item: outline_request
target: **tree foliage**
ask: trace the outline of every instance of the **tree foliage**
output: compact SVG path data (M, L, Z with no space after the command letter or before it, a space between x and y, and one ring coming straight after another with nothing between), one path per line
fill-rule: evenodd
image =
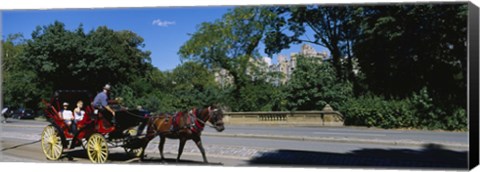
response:
M333 64L339 79L346 79L346 75L351 75L351 72L343 71L341 61L346 55L350 66L346 69L351 69L351 58L352 45L355 37L358 33L358 28L354 25L356 10L353 6L327 6L312 5L308 6L293 6L270 8L278 14L272 25L273 29L267 33L265 41L266 46L265 53L272 55L290 47L290 44L307 43L312 43L327 48L330 52ZM307 33L309 30L313 32L313 36ZM281 31L288 29L289 32Z
M466 5L446 4L436 4L434 5L405 5L361 7L364 18L361 24L362 33L354 47L354 51L362 71L365 75L369 91L389 97L406 97L419 90L423 87L428 87L437 105L452 104L466 106L466 87L467 51L466 44L467 34Z
M293 73L291 79L286 86L287 94L287 98L289 101L289 109L298 110L322 110L326 104L330 104L333 108L337 109L349 98L353 95L351 83L345 82L340 82L335 74L335 71L332 65L328 63L323 63L318 59L310 57L300 57L298 60L296 69Z
M21 62L21 58L24 54L25 46L25 40L21 34L14 34L9 36L6 40L2 42L3 55L2 56L2 74L3 82L2 84L3 102L10 106L17 107L36 106L37 102L35 98L45 94L45 90L41 89L42 85L38 82L37 73L36 73L28 68L29 64Z
M352 103L353 108L358 105L363 107L354 112L359 116L369 114L375 122L361 123L376 126L402 126L408 122L408 126L419 127L452 129L464 128L466 119L461 118L464 114L466 106L466 72L467 6L463 3L456 4L410 4L366 6L297 6L275 7L270 9L278 14L272 25L273 29L265 35L266 53L273 54L287 48L292 44L303 43L312 43L328 48L332 56L332 63L336 70L338 79L348 78L347 82L353 83L356 97L349 98L345 104ZM290 105L296 105L310 103L305 109L312 109L318 105L312 102L322 102L310 100L320 100L315 93L316 89L306 85L297 85L294 96L288 98ZM352 115L351 106L340 106L340 111L349 111L350 118L358 118ZM360 110L367 106L377 109L374 114ZM383 120L382 115L394 120L380 124ZM396 116L399 108L406 111L404 115ZM379 112L377 108L392 109L392 111ZM308 31L313 32L313 39L307 35ZM364 95L371 95L375 98L365 98ZM358 61L358 65L355 70L354 61ZM427 100L426 104L420 103ZM452 126L457 123L457 127Z
M205 22L199 25L197 31L191 35L191 38L180 48L179 53L184 60L191 60L200 62L211 68L221 68L227 70L233 78L235 95L239 94L241 89L246 85L249 79L246 73L251 59L259 58L258 46L267 28L268 23L275 17L275 14L264 8L240 7L229 11L222 18L212 22Z
M32 33L32 39L28 40L26 45L25 52L21 59L23 63L29 63L27 67L36 73L41 83L55 89L76 89L99 90L105 83L118 84L125 84L133 81L139 77L143 77L144 73L152 68L150 61L149 53L139 49L143 46L143 38L130 31L115 31L103 26L89 32L85 33L81 25L74 31L66 30L63 23L57 21L52 24L47 26L39 27Z
M173 85L173 92L174 94L180 102L178 108L185 109L189 107L201 107L212 104L216 102L217 95L215 91L216 87L213 74L200 64L193 62L186 62L174 69L171 74L171 81Z

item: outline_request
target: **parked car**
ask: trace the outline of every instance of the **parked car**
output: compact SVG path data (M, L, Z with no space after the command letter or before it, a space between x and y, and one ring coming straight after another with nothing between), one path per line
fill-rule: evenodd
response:
M34 111L32 109L28 109L20 108L16 110L11 114L11 116L12 118L17 119L34 119L36 117Z

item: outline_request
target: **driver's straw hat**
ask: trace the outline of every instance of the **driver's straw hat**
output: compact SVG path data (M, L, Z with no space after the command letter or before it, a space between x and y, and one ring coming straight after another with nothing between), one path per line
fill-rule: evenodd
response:
M63 106L68 106L69 105L66 101L65 103L64 101Z
M110 90L111 86L108 84L107 84L103 87L105 88L103 89Z

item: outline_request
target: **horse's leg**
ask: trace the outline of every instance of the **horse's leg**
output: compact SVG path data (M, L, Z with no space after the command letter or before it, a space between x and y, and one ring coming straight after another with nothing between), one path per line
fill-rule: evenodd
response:
M182 137L179 138L180 142L178 153L176 161L177 162L179 161L181 156L183 152L184 147L186 142L186 138Z
M165 140L166 140L165 136L160 136L160 142L158 147L160 154L162 162L164 160L163 147L164 149Z
M204 161L204 163L208 163L206 156L205 151L202 144L200 136L196 137L194 137L193 140L195 142L201 153Z
M143 143L140 158L140 162L143 161L146 156L145 157L145 152L147 147L150 140L148 138L144 138L145 143Z

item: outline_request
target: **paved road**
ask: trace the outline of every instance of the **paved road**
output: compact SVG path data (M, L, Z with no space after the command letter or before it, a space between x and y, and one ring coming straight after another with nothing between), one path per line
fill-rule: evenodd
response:
M351 138L373 139L392 140L410 140L415 141L436 142L455 143L468 145L468 132L444 132L440 131L436 132L429 131L407 130L395 130L375 129L371 129L363 127L287 127L280 128L276 127L246 126L228 126L228 129L224 131L224 133L233 134L257 134L280 135L296 136L315 137L328 137ZM212 129L206 131L214 132Z
M206 129L203 139L210 165L242 166L249 165L262 166L266 165L295 166L314 166L318 167L339 166L345 166L356 167L361 166L374 167L404 167L461 169L466 168L468 147L443 147L436 144L414 145L386 145L369 143L310 141L262 138L228 137L224 136L220 137L215 136L216 132L211 129ZM404 139L421 141L425 143L450 142L469 145L467 133L449 132L407 131L370 129L364 128L335 128L281 127L237 126L227 126L226 130L220 134L247 134L293 136L318 137L337 137L367 139ZM47 162L41 150L39 142L40 134L43 128L48 123L35 121L23 121L13 120L8 123L2 125L1 140L1 161L34 161ZM155 139L149 145L146 152L147 156L143 163L158 163L175 164L174 160L178 147L178 140L167 140L165 147L167 162L160 162L157 147L159 139ZM192 142L187 142L181 164L196 164L201 163L200 153ZM85 152L81 148L66 152L67 157L59 162L88 162ZM124 155L122 148L114 148L109 158L111 163L137 163L139 162Z

